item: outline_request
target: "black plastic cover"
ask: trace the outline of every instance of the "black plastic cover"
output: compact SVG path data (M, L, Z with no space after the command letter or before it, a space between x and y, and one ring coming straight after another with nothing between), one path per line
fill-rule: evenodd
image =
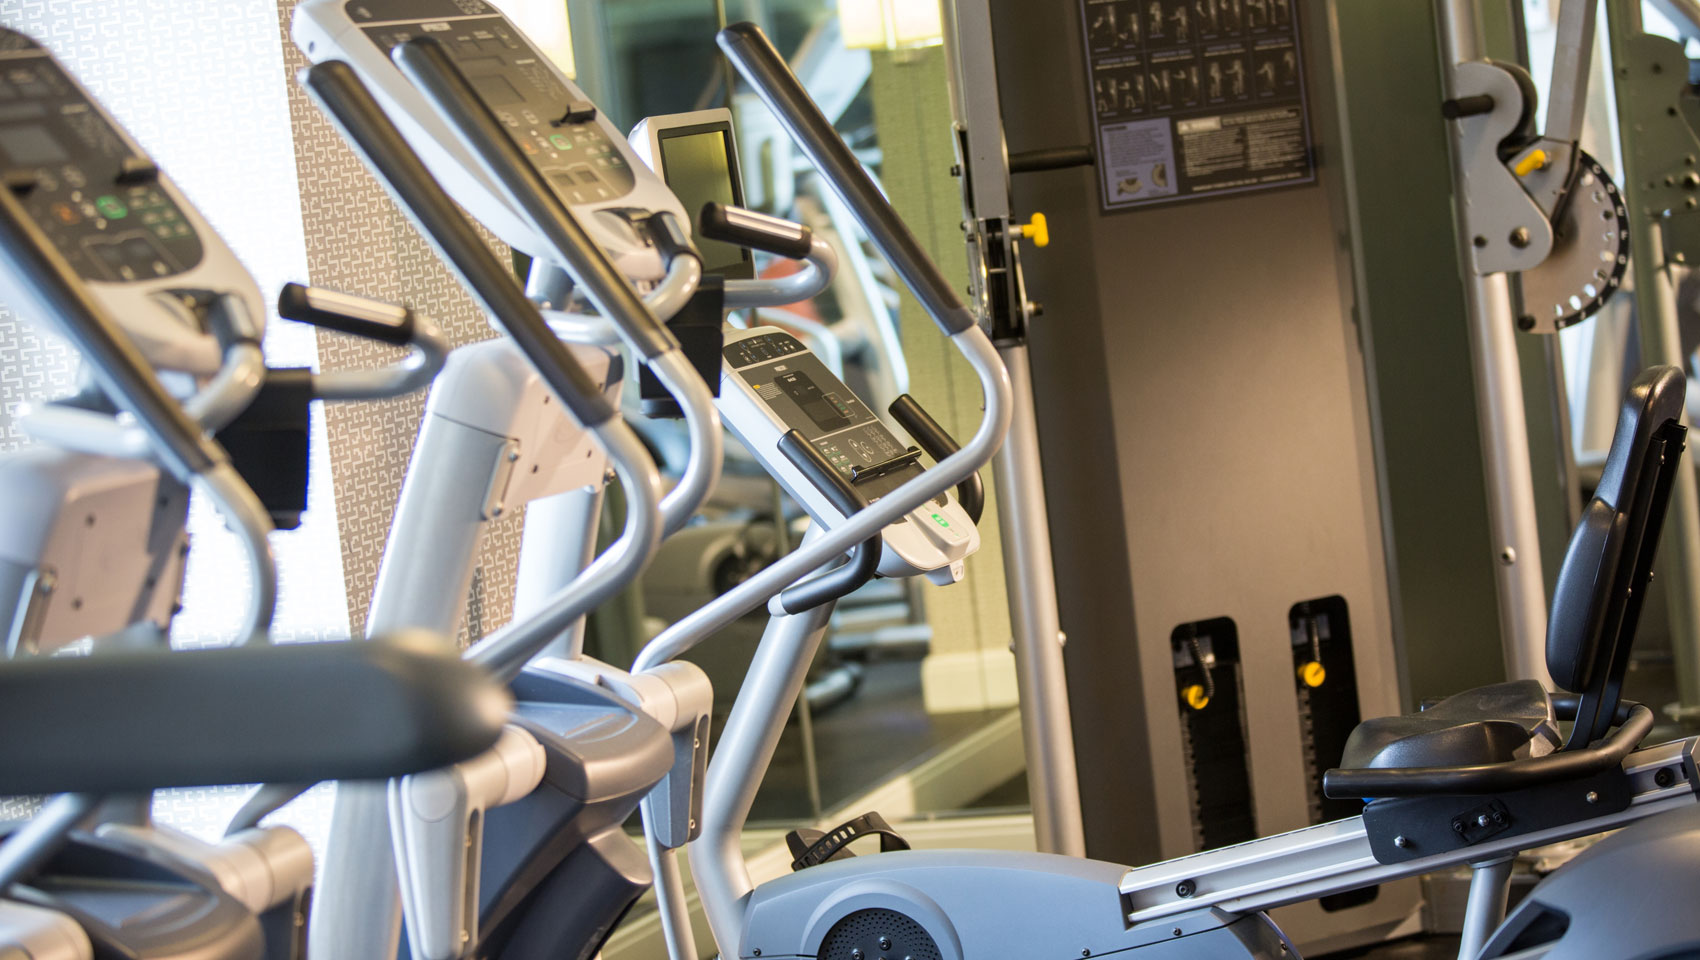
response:
M1343 768L1437 767L1503 762L1529 755L1529 745L1536 736L1546 736L1548 751L1557 745L1558 732L1546 691L1537 680L1522 680L1480 687L1447 698L1427 710L1401 716L1373 718L1358 725L1348 739L1339 765Z
M0 795L70 792L137 793L159 788L248 783L387 778L461 762L494 746L511 702L504 690L482 671L459 658L441 638L417 633L370 641L247 646L189 651L130 651L13 661L0 667Z
M262 386L248 406L216 435L235 467L263 503L277 529L296 529L307 506L310 469L310 406L313 400L312 371L307 368L269 369Z

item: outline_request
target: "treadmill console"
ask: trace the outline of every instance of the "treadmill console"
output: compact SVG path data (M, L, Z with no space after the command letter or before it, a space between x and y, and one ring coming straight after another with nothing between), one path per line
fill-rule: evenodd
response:
M843 517L778 450L778 439L794 428L871 504L924 472L919 451L902 443L830 369L797 338L776 327L760 327L728 331L723 360L720 406L725 423L816 521L832 526ZM879 573L890 578L923 574L942 584L961 577L961 561L979 548L979 534L966 512L949 493L940 495L886 528Z
M250 277L143 150L45 49L23 34L0 28L0 175L44 233L156 366L210 375L221 361L217 343L181 307L181 295L232 292L244 296L250 321L262 326L266 313ZM165 294L151 304L137 301Z
M496 8L480 0L305 0L296 7L291 30L296 43L313 63L339 58L354 68L451 196L511 247L535 256L549 257L548 247L460 141L454 130L388 58L394 46L425 35L439 40L520 149L553 186L585 228L629 278L652 281L662 278L663 260L647 238L631 226L632 215L671 210L688 234L693 223L661 180L639 162L622 135L583 93Z

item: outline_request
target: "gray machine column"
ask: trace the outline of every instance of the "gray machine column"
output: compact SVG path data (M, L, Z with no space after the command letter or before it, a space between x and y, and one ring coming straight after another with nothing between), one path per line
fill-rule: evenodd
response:
M1477 246L1467 210L1460 210L1457 218L1460 231L1459 254L1463 270L1491 530L1507 673L1510 678L1536 678L1551 687L1544 660L1546 606L1525 407L1515 339L1517 334L1508 276L1502 272L1483 273L1477 265ZM1449 97L1460 96L1458 66L1482 60L1483 48L1476 4L1470 0L1445 0L1437 6L1446 87ZM1470 129L1486 122L1478 118L1463 118L1447 124L1454 142L1453 159L1457 204L1467 206L1473 198L1465 189L1470 171Z
M1028 785L1037 850L1084 857L1086 849L1048 513L1026 336L1030 307L1025 297L1012 216L1008 165L988 0L946 0L946 53L950 62L951 96L964 184L965 231L970 237L970 269L979 321L989 328L1010 376L1014 411L1009 433L993 462L1022 723ZM991 288L1001 284L1001 298ZM995 276L992 264L1003 265Z

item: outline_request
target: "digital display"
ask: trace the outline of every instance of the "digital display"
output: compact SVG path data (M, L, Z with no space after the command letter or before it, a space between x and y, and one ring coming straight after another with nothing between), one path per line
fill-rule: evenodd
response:
M706 203L715 202L727 205L741 205L741 199L736 192L728 145L729 129L719 126L707 130L663 132L659 136L660 160L666 181L691 217L696 218ZM710 272L725 273L750 262L748 251L741 246L695 236L695 243L705 259L705 269Z
M823 393L810 376L803 371L792 371L779 374L775 379L776 384L821 430L829 432L851 425L852 421L848 411L834 394Z
M35 123L0 128L0 149L14 167L32 167L66 160L67 152L44 126Z
M493 75L484 76L470 76L469 80L481 98L488 106L497 107L524 102L524 96L504 77Z

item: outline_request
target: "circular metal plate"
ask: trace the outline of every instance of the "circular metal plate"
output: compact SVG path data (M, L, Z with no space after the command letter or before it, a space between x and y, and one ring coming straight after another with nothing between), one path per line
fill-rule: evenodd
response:
M856 911L845 916L832 927L823 940L818 952L819 960L880 960L902 958L913 960L941 960L940 948L921 924L899 912L886 909L870 908Z
M1554 226L1554 242L1550 256L1537 267L1520 274L1524 312L1518 322L1519 330L1549 334L1594 315L1620 287L1628 265L1629 243L1627 213L1620 192L1600 164L1584 152L1579 152L1577 170L1566 208Z

